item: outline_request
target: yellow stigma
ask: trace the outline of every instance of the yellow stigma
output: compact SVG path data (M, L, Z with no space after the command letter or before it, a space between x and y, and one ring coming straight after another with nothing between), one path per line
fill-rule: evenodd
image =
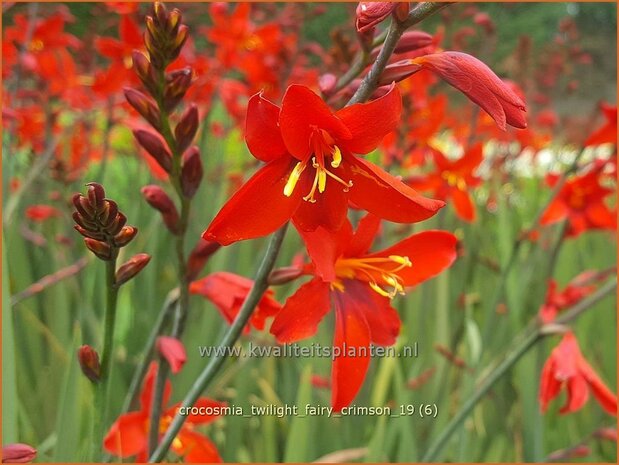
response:
M332 158L331 165L333 168L337 168L340 166L342 159L342 155L340 150L339 147L335 146L334 147L332 154Z
M301 174L304 170L306 165L302 162L298 162L295 166L289 177L287 182L284 188L284 196L290 197L292 194L296 185L298 182Z
M391 255L388 258L392 261L404 266L408 267L412 266L412 264L410 260L407 256L403 256Z

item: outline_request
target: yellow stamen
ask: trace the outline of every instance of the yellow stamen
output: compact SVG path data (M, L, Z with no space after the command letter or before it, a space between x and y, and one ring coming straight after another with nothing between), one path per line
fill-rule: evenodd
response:
M324 193L326 186L327 174L326 170L324 170L320 168L319 167L317 171L318 183L318 189L320 193Z
M342 155L340 149L336 146L335 145L332 154L333 158L331 162L331 166L334 168L338 168L340 166L342 159Z
M388 258L392 261L398 263L407 267L411 267L412 265L411 261L410 260L407 256L403 256L391 255Z
M390 293L381 288L380 286L373 282L370 282L369 284L372 289L376 292L382 296L392 299L393 297Z
M376 292L382 296L392 299L398 294L404 294L403 279L396 273L404 268L412 266L410 259L405 256L392 255L388 257L369 257L357 259L349 258L342 258L337 261L336 266L336 276L345 279L359 279L367 282L370 287Z
M292 194L296 185L298 182L301 174L304 170L306 166L303 162L298 162L295 166L289 177L284 189L284 196L290 197Z

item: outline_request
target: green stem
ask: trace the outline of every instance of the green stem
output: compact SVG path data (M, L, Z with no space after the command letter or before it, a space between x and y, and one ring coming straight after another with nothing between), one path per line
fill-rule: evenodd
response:
M528 350L545 337L556 333L556 331L548 331L546 327L537 326L522 338L520 343L508 353L501 363L495 368L490 373L479 385L474 393L464 403L460 409L437 438L432 443L422 458L420 462L434 462L450 438L459 428L468 415L489 390ZM617 285L616 278L605 284L595 293L572 307L555 320L551 327L555 327L569 323L595 304L615 290Z
M221 347L231 348L236 343L259 301L268 287L268 277L273 268L284 238L288 224L286 224L271 237L267 251L260 265L253 285L238 314L234 321L227 331L219 345ZM211 383L231 351L227 350L212 357L207 365L194 383L182 402L182 407L189 407L193 406L201 394ZM177 413L157 448L149 458L149 462L158 462L162 460L186 420L186 416Z
M118 290L115 277L116 271L116 263L118 251L115 250L112 260L106 261L106 305L104 319L104 327L103 346L100 359L100 379L95 388L94 430L93 453L93 459L100 453L105 433L106 421L106 416L108 409L108 396L110 385L110 374L111 360L113 353L114 331L115 325Z

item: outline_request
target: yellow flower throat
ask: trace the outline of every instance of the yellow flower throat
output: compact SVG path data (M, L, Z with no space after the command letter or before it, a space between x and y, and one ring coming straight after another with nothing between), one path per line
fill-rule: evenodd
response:
M335 267L335 272L338 279L332 284L332 288L336 289L340 291L344 291L344 285L340 279L355 279L368 282L369 286L380 295L392 299L398 294L405 295L402 278L397 273L407 267L411 267L412 263L407 256L391 255L387 257L349 258L341 258L337 260Z

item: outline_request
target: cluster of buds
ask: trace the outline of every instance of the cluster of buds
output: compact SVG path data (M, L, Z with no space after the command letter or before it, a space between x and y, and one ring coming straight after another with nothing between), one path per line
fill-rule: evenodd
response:
M199 115L197 106L192 104L176 119L171 117L172 113L184 97L194 78L194 73L191 67L166 72L167 66L178 57L188 36L188 27L182 23L181 13L176 8L169 12L162 3L155 2L153 15L146 17L147 29L144 38L147 55L137 50L133 53L134 69L146 89L146 93L130 88L125 88L125 95L128 102L152 127L155 131L138 129L133 132L136 140L157 163L164 170L170 175L180 196L189 199L194 196L203 178L203 168L198 147L192 145L199 126ZM176 206L164 190L155 186L146 186L142 191L148 203L160 212L167 228L175 234L183 234ZM175 127L170 127L170 119L177 120Z
M105 198L105 190L99 183L88 183L87 195L75 194L72 200L76 210L73 214L73 218L76 224L74 228L83 236L86 247L99 258L106 261L114 260L117 256L119 249L131 242L136 235L138 230L132 226L126 225L127 218L119 209L115 201ZM150 260L150 256L146 254L137 254L119 268L116 274L115 285L120 286L138 274Z

